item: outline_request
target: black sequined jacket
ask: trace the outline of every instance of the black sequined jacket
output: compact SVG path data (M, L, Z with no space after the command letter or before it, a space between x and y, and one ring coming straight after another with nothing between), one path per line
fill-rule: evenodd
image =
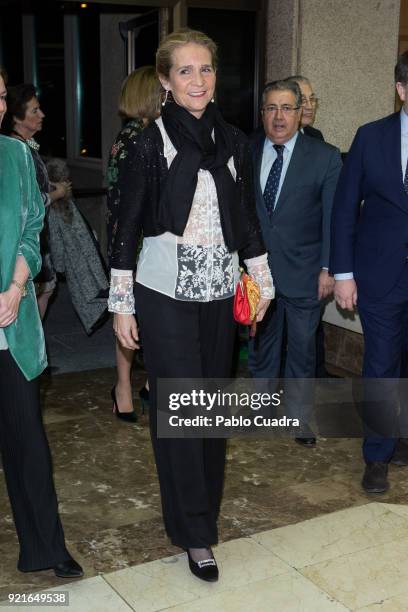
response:
M168 173L167 161L164 155L162 135L155 121L141 133L128 156L126 166L123 170L122 184L121 201L117 231L112 252L111 265L113 269L130 270L134 269L138 242L142 232L145 237L161 235L165 230L157 222L157 214L161 191ZM254 188L252 174L252 167L247 138L238 128L230 126L234 147L233 158L236 171L237 192L236 213L242 221L248 237L247 244L238 252L242 260L260 256L266 252L256 211Z

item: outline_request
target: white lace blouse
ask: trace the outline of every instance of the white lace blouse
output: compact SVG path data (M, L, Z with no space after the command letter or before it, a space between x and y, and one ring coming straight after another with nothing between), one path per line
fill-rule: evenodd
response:
M211 172L199 169L197 186L188 221L183 236L177 236L169 232L154 237L145 237L137 265L136 282L178 300L202 302L228 298L233 296L239 277L239 261L237 252L229 252L223 238L215 184ZM111 268L111 285L108 305L109 311L120 313L134 313L133 282L133 270L119 270ZM270 299L274 297L274 289L266 254L259 257L245 260L249 273L253 275L261 287L261 296ZM169 168L177 153L166 132L161 117L155 121L160 130L164 145L164 154ZM237 176L232 156L227 165L235 180Z

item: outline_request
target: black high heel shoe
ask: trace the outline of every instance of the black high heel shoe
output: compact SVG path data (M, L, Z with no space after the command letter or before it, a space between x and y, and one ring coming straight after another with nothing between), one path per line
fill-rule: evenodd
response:
M127 422L136 423L137 421L137 417L135 411L129 412L120 412L118 406L116 396L116 386L113 386L111 392L111 396L113 403L113 413L120 419Z
M150 407L149 402L149 391L144 385L139 391L139 396L141 403L141 412L143 416L145 412L145 407L148 411Z
M219 576L219 572L217 564L213 556L208 558L208 559L196 562L193 560L188 549L185 551L187 552L189 565L190 570L194 575L202 580L209 582L214 582L218 581ZM211 553L212 556L212 550Z

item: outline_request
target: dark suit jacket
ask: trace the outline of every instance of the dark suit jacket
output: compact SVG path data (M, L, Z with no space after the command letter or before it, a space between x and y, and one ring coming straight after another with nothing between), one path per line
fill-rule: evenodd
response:
M313 138L319 139L324 141L324 137L321 131L317 129L312 126L305 126L303 129L305 135L306 135Z
M404 190L401 163L401 130L399 113L395 113L387 117L359 128L346 159L337 187L332 218L332 251L330 261L330 270L334 273L353 272L359 291L373 298L379 298L385 295L394 287L406 264L408 253L408 197Z
M322 267L328 267L330 243L330 221L333 198L341 166L340 152L337 148L319 140L299 133L285 178L272 218L268 215L264 201L260 183L260 175L265 135L260 135L251 142L251 147L255 179L257 210L269 258L269 262L276 287L280 292L288 297L316 297L318 276Z

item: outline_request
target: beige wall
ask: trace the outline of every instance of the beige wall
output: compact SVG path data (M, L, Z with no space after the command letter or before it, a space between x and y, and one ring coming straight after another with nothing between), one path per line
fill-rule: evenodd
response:
M274 80L284 78L290 74L295 72L297 67L297 42L299 14L299 0L269 0L268 4L267 13L266 50L266 80Z
M337 145L343 152L348 150L357 128L363 124L394 112L395 96L393 78L393 70L398 53L400 0L269 0L267 22L266 76L268 80L283 78L292 73L302 74L310 79L320 100L315 126L322 130L327 141ZM337 326L362 333L358 313L351 314L340 311L332 299L325 310L324 320Z
M362 124L393 112L394 108L393 70L398 50L400 0L269 0L267 32L267 79L286 77L289 72L298 72L310 78L321 101L315 125L323 131L326 139L346 151L349 147L357 127Z

